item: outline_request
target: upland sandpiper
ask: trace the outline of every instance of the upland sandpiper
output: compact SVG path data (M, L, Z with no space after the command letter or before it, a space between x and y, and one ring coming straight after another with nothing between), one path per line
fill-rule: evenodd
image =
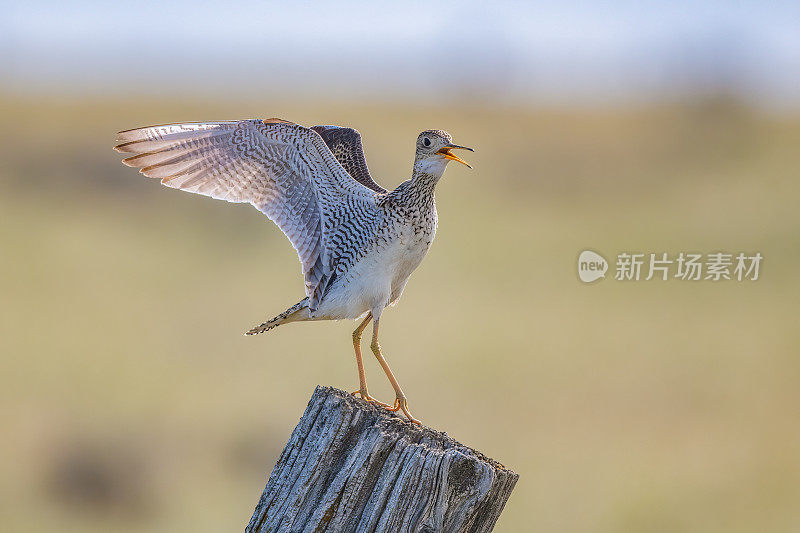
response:
M441 130L428 130L418 134L412 177L390 192L375 183L368 171L359 134L355 129L335 126L316 126L308 128L280 119L179 123L127 130L119 133L116 151L134 154L122 161L167 186L232 202L250 203L278 225L297 251L304 275L306 297L276 317L246 332L251 336L291 322L364 318L352 334L360 382L356 395L391 410L400 410L414 423L404 394L381 351L378 339L381 311L398 300L409 278L429 250L438 224L433 191L450 160L469 165L451 152L455 149L472 149L453 144L450 134ZM394 407L377 401L368 393L360 346L362 331L373 321L372 350L396 392Z

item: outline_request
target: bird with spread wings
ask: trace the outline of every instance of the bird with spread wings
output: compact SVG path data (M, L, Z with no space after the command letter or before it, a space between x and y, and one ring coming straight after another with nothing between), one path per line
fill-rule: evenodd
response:
M471 149L453 144L449 134L441 130L425 130L418 136L412 177L390 193L371 178L366 164L360 134L354 129L335 126L315 126L310 129L281 119L178 123L120 131L115 150L130 155L122 162L169 187L232 202L252 204L280 228L298 253L304 278L306 297L283 313L250 330L248 334L262 333L279 325L297 321L364 318L353 334L360 383L358 393L366 400L395 411L400 410L414 423L406 398L382 354L378 340L380 316L385 307L397 301L409 277L430 248L436 230L437 218L433 192L449 160L466 163L451 152L455 149ZM397 394L393 407L379 402L368 394L360 347L361 333L373 321L372 349Z

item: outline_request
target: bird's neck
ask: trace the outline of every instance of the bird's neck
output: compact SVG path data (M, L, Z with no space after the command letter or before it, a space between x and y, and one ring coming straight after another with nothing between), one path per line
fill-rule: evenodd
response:
M441 178L446 166L446 161L417 159L414 164L411 181L414 188L421 194L433 196L434 190L436 185Z
M412 186L417 195L422 196L433 196L436 184L437 184L441 176L438 176L421 172L415 172L412 176L411 183Z
M417 213L423 211L435 210L435 199L434 190L440 176L418 171L416 167L411 178L401 184L391 193L384 198L384 202L388 205L410 207L415 207L410 212Z

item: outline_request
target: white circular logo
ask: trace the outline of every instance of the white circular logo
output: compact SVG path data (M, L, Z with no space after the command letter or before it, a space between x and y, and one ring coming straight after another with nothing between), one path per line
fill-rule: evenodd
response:
M585 250L580 253L578 260L578 275L581 280L586 283L592 282L604 277L608 269L608 262L600 255L590 250Z

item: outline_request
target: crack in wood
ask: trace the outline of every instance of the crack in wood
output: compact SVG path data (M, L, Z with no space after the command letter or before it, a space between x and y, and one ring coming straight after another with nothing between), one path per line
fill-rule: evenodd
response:
M246 530L250 532L438 532L487 532L492 530L518 479L518 475L501 464L433 429L414 425L383 409L370 404L343 391L327 387L317 387L302 417L273 470Z

